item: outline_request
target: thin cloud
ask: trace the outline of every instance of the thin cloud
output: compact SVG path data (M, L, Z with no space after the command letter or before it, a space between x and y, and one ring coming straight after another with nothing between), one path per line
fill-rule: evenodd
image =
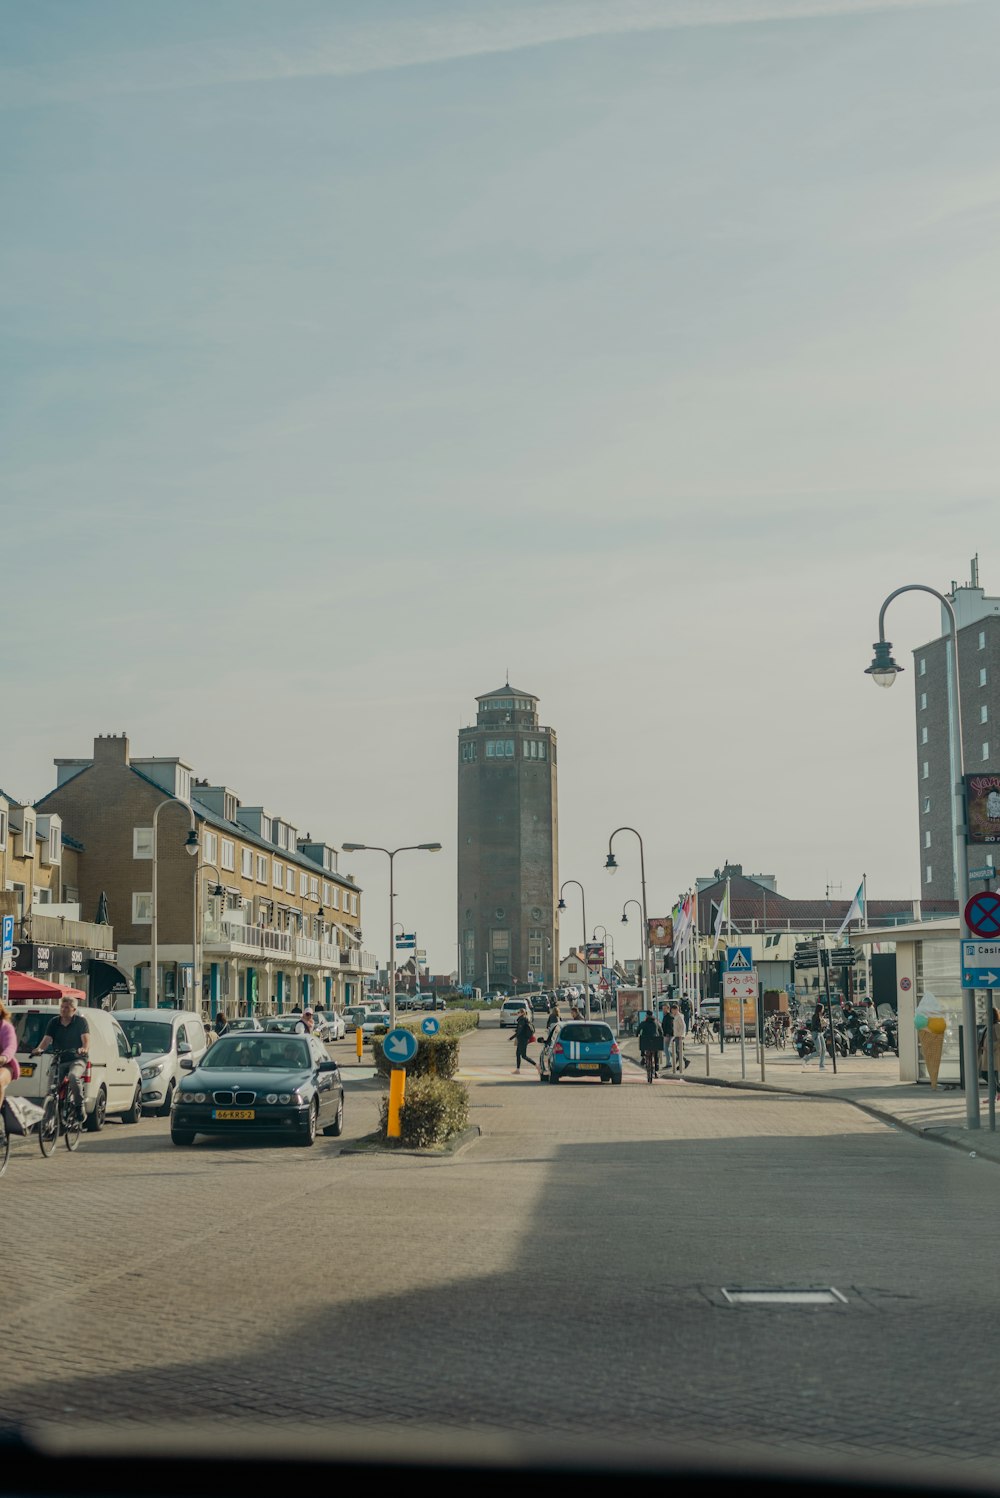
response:
M236 42L221 40L214 45L180 43L106 55L98 65L92 60L0 71L0 108L36 107L44 103L76 103L99 97L262 82L354 75L442 63L596 37L664 30L805 21L839 16L966 5L974 0L613 0L534 0L528 5L509 5L475 13L464 7L360 22L342 19L321 27L282 30Z

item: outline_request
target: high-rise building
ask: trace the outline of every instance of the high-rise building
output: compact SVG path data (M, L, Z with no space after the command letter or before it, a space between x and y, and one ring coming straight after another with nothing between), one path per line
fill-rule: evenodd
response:
M920 873L921 897L952 900L957 897L952 788L959 774L952 760L949 726L952 661L950 645L950 622L942 609L942 633L914 651L914 674ZM949 595L958 625L961 710L966 775L1000 772L1000 598L988 598L979 584L978 557L971 564L971 582L961 585L953 581ZM971 867L992 862L991 849L973 846L969 851Z
M558 846L556 732L538 724L537 697L506 685L479 698L476 726L460 729L458 751L458 887L457 922L462 982L483 988L520 983L551 987L558 979Z

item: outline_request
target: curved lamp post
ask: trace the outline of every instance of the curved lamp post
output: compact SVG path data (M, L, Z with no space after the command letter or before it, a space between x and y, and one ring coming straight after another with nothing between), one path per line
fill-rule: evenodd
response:
M209 869L216 874L216 886L211 892L213 897L224 896L225 892L222 886L219 871L215 864L210 862L199 862L195 870L194 891L194 906L193 917L195 937L195 956L193 976L193 983L196 1012L201 1012L201 998L203 959L203 924L201 916L201 902L200 897L201 875Z
M969 897L968 856L968 837L965 825L964 752L961 707L957 618L951 601L933 587L920 584L907 584L893 591L882 604L879 615L879 638L874 644L874 657L866 672L878 686L889 688L903 669L892 657L892 645L885 637L884 621L888 605L901 594L911 591L925 592L936 598L948 615L950 627L951 683L949 723L951 744L953 795L953 834L960 929L962 939L969 937L964 914ZM974 1131L980 1127L975 993L963 988L962 999L966 1116L966 1127Z
M167 797L158 804L153 813L152 822L151 922L150 991L150 1007L157 1010L159 1001L158 988L158 919L157 907L158 885L158 857L157 828L160 811L166 806L176 806L188 813L190 820L190 830L183 846L190 855L196 856L200 848L195 813L191 807L173 797ZM195 928L192 932L192 978L197 961L197 932ZM197 895L197 878L195 878L195 898Z
M561 884L557 909L562 912L567 908L563 892L568 885L574 885L580 890L582 911L583 949L582 953L584 970L585 1002L585 1017L589 1022L591 1015L590 998L589 970L586 958L587 930L584 887L580 881L573 879L567 879Z
M602 924L598 924L593 927L593 935L592 939L596 942L598 930L603 933L603 939L606 949L606 958L610 949L610 960L607 964L612 974L612 992L613 990L614 960L614 948L613 937Z
M637 899L633 898L629 898L624 902L622 911L621 920L621 924L628 924L627 907L630 905L635 905L639 913L639 917L640 921L644 921L644 912L643 907ZM640 933L640 959L644 965L644 977L645 975L645 964L644 947L642 937Z
M609 839L607 859L604 868L613 873L619 868L612 849L613 839L621 832L632 832L637 838L639 844L642 900L641 905L643 926L641 941L641 953L644 965L644 985L646 992L648 1012L653 1013L653 985L648 940L649 934L644 863L644 850L643 839L634 827L624 826L614 830Z
M423 851L436 852L441 851L442 845L438 842L431 842L415 845L408 845L391 850L374 845L346 842L341 844L342 850L346 852L377 851L384 853L389 859L390 872L389 909L389 944L388 963L390 987L390 1025L394 1030L396 1023L396 1002L394 941L395 924L394 911L394 859L397 854L406 851Z

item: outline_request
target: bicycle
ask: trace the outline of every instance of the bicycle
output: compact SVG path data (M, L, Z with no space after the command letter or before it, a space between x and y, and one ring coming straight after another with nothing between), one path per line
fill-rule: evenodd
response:
M656 1055L655 1051L650 1050L643 1053L643 1059L645 1064L647 1083L651 1084L656 1074Z
M75 1151L79 1145L85 1121L85 1106L80 1081L67 1070L61 1074L63 1057L67 1058L70 1064L80 1059L76 1052L53 1052L48 1091L43 1104L43 1116L38 1126L40 1151L46 1159L51 1156L61 1134L68 1150Z

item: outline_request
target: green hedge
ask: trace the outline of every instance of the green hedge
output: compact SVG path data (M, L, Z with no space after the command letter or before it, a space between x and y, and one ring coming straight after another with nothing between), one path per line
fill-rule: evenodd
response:
M417 1032L418 1049L415 1057L406 1067L408 1079L427 1076L449 1079L454 1077L459 1065L460 1053L460 1036L450 1035L442 1031L433 1037ZM392 1069L384 1054L383 1037L375 1036L372 1040L372 1051L376 1069L380 1075L387 1077Z
M468 1126L469 1092L462 1083L425 1076L407 1080L405 1100L401 1112L401 1135L398 1144L414 1148L423 1148L442 1144ZM387 1094L382 1101L379 1131L383 1139L387 1138L388 1100Z

